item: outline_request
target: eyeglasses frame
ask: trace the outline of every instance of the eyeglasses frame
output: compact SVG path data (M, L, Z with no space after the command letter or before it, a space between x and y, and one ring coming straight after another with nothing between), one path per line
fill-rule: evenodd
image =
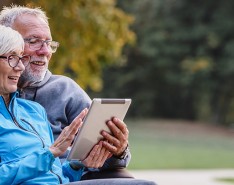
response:
M38 38L24 38L24 41L28 43L29 44L29 48L35 51L40 50L43 46L45 42L48 47L47 43L49 42L54 43L57 45L55 50L54 52L50 46L51 50L51 52L54 53L56 52L58 47L59 47L59 42L51 40L46 40ZM41 45L38 49L34 49L30 47L30 40L32 39L36 39L40 41L41 41Z
M29 55L25 55L21 56L21 57L15 54L12 54L8 56L0 56L0 58L7 59L7 61L10 67L15 68L17 65L18 67L19 62L21 61L24 66L26 67L30 62L31 58L31 56ZM12 66L9 61L9 57L11 57L12 56L17 56L19 59L15 66ZM29 57L29 60L27 65L24 65L24 63L22 62L22 58L26 56Z

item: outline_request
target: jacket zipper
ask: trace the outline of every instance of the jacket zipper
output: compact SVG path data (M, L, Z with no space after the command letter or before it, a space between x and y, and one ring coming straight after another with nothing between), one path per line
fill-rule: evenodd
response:
M34 127L27 121L23 119L21 119L21 120L29 125L33 130L38 137L39 137L43 144L43 149L45 146L45 145L43 141L38 133ZM52 173L58 177L60 184L62 184L62 180L60 176L57 174L52 171L54 170L50 170L51 172Z
M5 100L4 102L5 106L12 119L16 126L23 130L27 132L30 132L38 136L42 143L44 149L45 145L42 139L34 127L27 121L23 119L20 119L23 121L28 124L29 124L29 125L33 130L34 132L31 131L26 129L19 124L15 118L14 113L13 115L13 110L12 113L10 112L5 103ZM52 171L54 170L50 170L52 174L56 175L58 178L60 184L62 184L62 180L60 176L57 174ZM11 107L14 107L14 103L13 101L13 106Z
M21 121L22 121L28 124L33 129L34 132L28 131L37 135L41 141L43 146L43 149L45 147L44 141L42 139L34 127L28 121L26 121L27 120L21 119ZM34 132L35 132L35 133Z

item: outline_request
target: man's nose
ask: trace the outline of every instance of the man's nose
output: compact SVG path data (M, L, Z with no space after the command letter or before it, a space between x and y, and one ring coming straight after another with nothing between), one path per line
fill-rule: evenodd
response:
M39 50L37 50L38 55L39 54L42 54L47 55L52 53L50 47L51 46L49 46L44 42Z

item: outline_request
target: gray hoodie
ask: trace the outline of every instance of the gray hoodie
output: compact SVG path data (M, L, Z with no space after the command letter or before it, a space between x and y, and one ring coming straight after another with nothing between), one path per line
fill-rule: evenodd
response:
M70 78L60 75L54 75L48 70L42 82L36 83L32 85L19 90L20 97L26 99L38 102L44 107L46 111L53 131L54 136L55 140L61 132L63 128L70 124L73 120L84 108L88 108L91 103L91 99L83 89L74 81ZM110 157L104 165L103 168L119 168L127 166L131 158L130 152L129 151L126 158L121 160L114 157Z

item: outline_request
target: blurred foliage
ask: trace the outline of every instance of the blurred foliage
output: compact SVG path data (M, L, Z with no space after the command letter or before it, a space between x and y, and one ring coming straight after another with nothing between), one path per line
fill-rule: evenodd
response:
M233 110L234 112L234 88L233 84L234 78L234 37L233 33L234 27L234 1L230 0L218 1L208 0L204 1L200 0L195 1L187 0L131 0L123 1L119 0L117 5L125 11L135 16L135 21L133 25L133 29L137 36L137 44L133 47L124 49L128 60L125 66L111 66L105 69L104 76L104 92L98 96L115 97L129 97L133 99L133 105L131 108L131 115L138 117L151 117L182 118L194 120L201 120L210 121L214 123L226 124L234 121Z
M135 39L135 34L129 29L129 25L133 22L133 17L125 13L120 9L115 7L116 3L115 0L73 0L69 1L57 0L26 0L22 1L14 0L11 2L22 5L29 5L33 7L38 6L42 8L50 19L49 20L52 33L53 39L60 42L60 46L56 54L52 58L52 62L50 64L50 69L57 74L63 74L71 77L79 83L82 87L86 88L88 87L95 91L100 91L102 87L101 71L103 66L121 61L122 53L122 48L127 44L133 43Z
M234 120L234 66L233 62L234 56L234 38L233 34L234 26L234 0L208 0L204 1L200 0L195 1L189 0L116 0L75 0L69 1L53 0L49 1L43 0L39 1L33 0L32 3L39 5L46 11L51 19L50 23L54 39L61 43L58 53L53 56L51 67L54 72L67 75L77 80L80 85L87 88L91 97L128 97L134 99L128 116L139 117L149 117L178 118L207 121L220 124L231 124ZM137 43L130 47L129 43L133 43L136 33ZM102 77L104 81L103 91L96 93L102 86ZM24 2L18 0L18 3Z

